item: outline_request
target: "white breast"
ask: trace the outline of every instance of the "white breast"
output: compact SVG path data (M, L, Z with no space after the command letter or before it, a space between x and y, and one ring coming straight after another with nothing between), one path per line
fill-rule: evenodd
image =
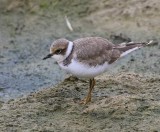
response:
M107 62L102 65L98 65L94 67L90 67L90 66L84 64L72 59L71 63L67 66L65 66L61 63L59 63L60 67L70 73L74 75L74 76L86 78L92 78L99 75L103 73L108 69L109 65Z

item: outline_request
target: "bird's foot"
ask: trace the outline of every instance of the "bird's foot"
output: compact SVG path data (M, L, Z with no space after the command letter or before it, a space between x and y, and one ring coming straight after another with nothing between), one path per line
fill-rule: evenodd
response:
M88 96L86 97L80 101L80 104L85 104L85 105L90 102L91 102L91 98L92 97Z

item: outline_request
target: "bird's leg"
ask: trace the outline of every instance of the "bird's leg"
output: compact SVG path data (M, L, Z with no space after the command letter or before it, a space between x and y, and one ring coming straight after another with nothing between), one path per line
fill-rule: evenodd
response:
M93 79L90 79L90 85L89 90L87 95L85 104L86 104L91 101L91 96L95 83L94 77Z
M91 101L91 96L95 83L95 79L93 78L94 79L90 79L90 85L89 90L87 95L80 103L86 104Z

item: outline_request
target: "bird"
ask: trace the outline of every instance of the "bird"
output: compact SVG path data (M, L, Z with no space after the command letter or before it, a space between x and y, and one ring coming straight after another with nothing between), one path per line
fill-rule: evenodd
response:
M50 49L50 53L42 59L45 60L49 58L54 58L55 60L62 69L76 77L89 79L89 89L86 97L79 102L82 104L86 104L90 102L91 102L92 92L94 88L96 82L94 78L99 75L107 71L110 66L118 60L123 57L136 50L148 45L152 43L152 41L146 42L131 42L118 44L114 44L108 40L104 38L100 37L87 37L83 38L80 38L73 41L70 41L64 38L61 38L56 40L51 44Z

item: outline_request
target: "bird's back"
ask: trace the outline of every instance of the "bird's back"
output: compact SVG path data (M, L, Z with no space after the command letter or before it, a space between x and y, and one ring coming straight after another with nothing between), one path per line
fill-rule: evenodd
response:
M112 50L115 45L106 39L99 37L86 37L88 38L83 38L73 41L74 45L74 50L73 57L77 59L79 61L87 64L91 66L94 66L103 64L107 61L109 62L111 60L112 52L113 52ZM119 52L117 56L121 55L119 54Z

